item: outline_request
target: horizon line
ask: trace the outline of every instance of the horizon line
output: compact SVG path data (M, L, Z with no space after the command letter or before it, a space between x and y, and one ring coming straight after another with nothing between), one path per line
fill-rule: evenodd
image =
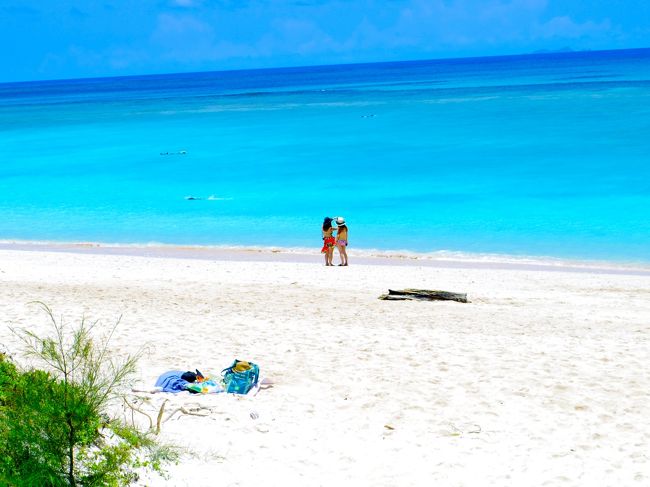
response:
M93 76L74 78L61 78L37 79L14 81L0 81L0 85L58 82L85 81L109 79L139 78L181 75L190 75L214 73L228 73L277 70L288 70L306 68L322 68L344 66L361 66L381 64L404 64L422 62L438 62L483 59L513 58L518 57L535 56L564 55L568 56L576 54L650 50L650 47L643 47L612 49L581 49L577 50L567 47L554 50L538 50L530 52L515 54L499 54L480 56L467 56L420 59L411 59L342 63L282 66L255 68L220 69L199 71L188 71L166 72L109 76Z

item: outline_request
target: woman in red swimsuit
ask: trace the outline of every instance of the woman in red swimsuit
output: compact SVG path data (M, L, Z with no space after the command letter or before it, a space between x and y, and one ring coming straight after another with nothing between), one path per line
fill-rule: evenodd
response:
M325 257L325 266L332 266L333 252L334 248L336 244L336 240L333 235L334 229L331 224L333 219L328 217L327 216L324 220L322 227L323 245L321 252Z

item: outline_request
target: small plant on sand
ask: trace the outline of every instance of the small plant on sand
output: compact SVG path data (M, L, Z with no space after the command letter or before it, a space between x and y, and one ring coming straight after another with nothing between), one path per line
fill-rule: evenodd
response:
M137 478L134 468L146 464L161 467L142 460L142 452L146 450L154 451L154 442L133 428L111 421L108 412L111 402L117 398L135 371L137 355L117 360L108 352L108 344L119 319L107 337L97 345L90 334L95 323L88 324L84 318L69 334L62 320L57 322L48 306L39 303L48 316L55 331L54 337L41 337L30 331L13 330L25 343L28 355L44 361L48 369L20 371L7 356L0 354L0 485L19 486L114 486L127 485Z

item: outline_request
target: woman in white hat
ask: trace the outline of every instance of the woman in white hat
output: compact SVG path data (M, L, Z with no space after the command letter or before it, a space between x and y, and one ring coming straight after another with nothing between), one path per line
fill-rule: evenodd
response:
M346 249L348 244L348 229L344 218L339 216L335 221L337 226L336 245L339 251L341 262L338 266L348 266L348 258Z

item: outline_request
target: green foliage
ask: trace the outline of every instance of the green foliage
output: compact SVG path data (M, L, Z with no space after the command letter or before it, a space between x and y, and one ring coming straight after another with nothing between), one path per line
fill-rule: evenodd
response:
M147 451L147 456L138 460L136 463L140 466L152 468L156 472L163 474L163 465L167 463L177 462L180 455L180 450L175 446L166 444L162 444L152 439L150 434L142 432L134 428L118 423L113 423L111 427L114 433L135 448L141 451Z
M95 437L95 432L100 423L100 419L96 412L84 402L78 389L53 378L49 373L38 370L15 374L11 386L5 388L3 392L4 399L0 419L5 434L7 450L0 453L8 465L4 473L15 485L69 485L63 475L66 471L70 445L83 447L89 445Z
M141 454L143 449L155 452L154 442L134 429L108 421L107 408L111 400L117 396L135 370L136 357L129 356L119 362L109 355L107 347L110 335L98 346L93 343L90 326L83 320L70 334L66 334L65 325L55 320L49 307L41 305L50 318L55 330L55 336L42 338L30 331L16 331L27 346L28 353L41 359L47 364L49 370L30 370L22 372L6 357L0 354L0 485L35 487L82 486L116 486L127 485L137 478L132 468L142 465Z

